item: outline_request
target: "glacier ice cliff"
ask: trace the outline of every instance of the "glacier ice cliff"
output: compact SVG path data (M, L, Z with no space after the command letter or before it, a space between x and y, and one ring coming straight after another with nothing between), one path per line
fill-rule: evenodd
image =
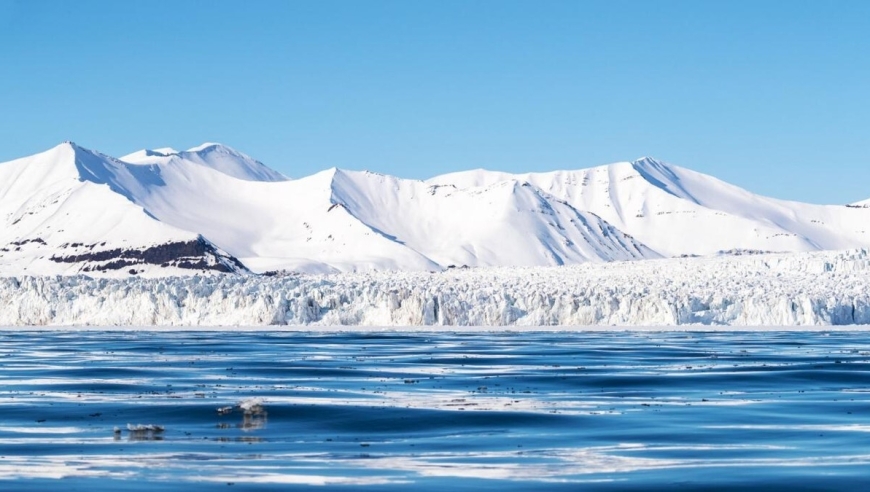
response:
M745 326L870 324L870 252L866 250L669 259L553 267L456 269L439 272L385 272L274 276L238 275L114 279L82 277L0 277L0 325L211 326L252 325L355 325L384 326L435 325L473 326L616 325L738 325Z

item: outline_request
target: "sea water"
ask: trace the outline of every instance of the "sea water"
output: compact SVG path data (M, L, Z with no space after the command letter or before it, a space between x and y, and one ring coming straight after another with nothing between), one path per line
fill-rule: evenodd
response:
M318 485L320 490L603 490L788 488L857 490L870 488L870 334L858 332L602 332L350 333L79 331L0 332L0 490L216 490L269 490Z

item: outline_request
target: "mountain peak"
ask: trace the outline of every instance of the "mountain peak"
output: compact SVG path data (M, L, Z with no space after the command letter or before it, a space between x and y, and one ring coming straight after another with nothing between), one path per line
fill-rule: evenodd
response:
M287 177L245 154L223 144L211 142L207 142L180 152L168 147L153 149L145 149L124 156L120 160L129 164L146 165L168 165L172 163L178 164L187 162L206 167L221 173L246 181L263 181L267 182L286 181Z
M151 157L169 157L179 155L192 154L205 155L203 154L216 153L242 157L253 161L254 159L241 152L227 145L214 142L206 142L199 145L195 146L183 151L179 151L171 147L165 147L150 149L144 149L128 154L120 159L126 162L135 162L144 158Z
M658 169L672 167L672 166L664 162L653 157L647 156L643 156L631 162L632 166L639 167L656 168Z
M91 153L70 141L64 141L42 152L8 162L0 164L0 170L12 173L7 176L8 183L0 183L0 189L4 188L3 184L10 186L14 184L13 176L19 176L26 181L30 181L33 188L37 188L40 182L54 182L79 178L79 171L76 163Z
M191 147L184 152L198 153L202 152L219 151L236 154L242 154L231 147L220 143L212 142L206 142L197 146Z
M95 150L90 149L79 145L72 141L67 140L44 152L35 156L46 154L54 153L56 162L64 162L63 158L68 156L75 160L90 159L97 159L118 162L118 159Z
M180 152L170 147L161 147L163 148L149 149L143 149L126 155L120 158L121 161L133 164L145 163L148 164L153 163L154 158L164 158L179 154Z
M84 159L90 159L94 157L115 160L114 158L105 155L101 153L81 146L72 141L67 140L44 152L35 156L46 155L50 155L50 159L56 164L75 163Z
M177 154L180 158L200 164L236 178L248 181L265 181L269 182L280 181L287 181L287 177L245 154L223 144L211 142L207 142Z
M161 148L147 150L150 152L159 154L166 155L178 154L180 152L171 147L163 147Z
M74 152L83 150L88 151L89 150L83 148L74 142L69 140L66 140L56 145L47 151L45 152L62 151L69 151Z

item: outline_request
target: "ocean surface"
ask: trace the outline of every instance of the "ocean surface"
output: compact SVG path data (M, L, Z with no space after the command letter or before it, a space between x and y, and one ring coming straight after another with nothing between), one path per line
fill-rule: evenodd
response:
M284 490L318 484L317 490L743 490L747 488L803 490L870 490L870 332L646 332L410 333L26 331L0 333L0 490Z

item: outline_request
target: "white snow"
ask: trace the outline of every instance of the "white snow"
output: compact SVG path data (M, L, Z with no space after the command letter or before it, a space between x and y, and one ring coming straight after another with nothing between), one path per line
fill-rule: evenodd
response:
M648 158L587 169L518 175L480 170L444 175L424 182L373 173L332 169L292 181L248 156L219 143L207 143L182 152L169 148L138 151L119 160L66 142L56 148L31 157L0 164L0 276L74 274L91 267L84 262L62 263L51 258L103 251L137 249L202 238L256 272L280 270L314 273L359 272L378 270L439 271L449 267L550 266L682 256L855 249L870 248L870 208L790 202L760 196L705 175ZM149 276L192 274L189 270L152 264L137 267L137 275ZM89 275L127 276L127 269Z
M81 265L55 265L49 258L71 244L102 242L117 248L119 243L158 244L201 235L255 271L291 270L321 273L368 270L439 270L450 265L489 266L557 265L596 261L654 258L661 256L592 213L581 211L533 186L515 180L461 190L371 173L331 169L299 180L288 180L244 155L219 144L206 144L184 152L142 151L125 157L125 162L67 143L39 156L0 165L0 183L7 183L7 194L0 194L0 211L6 210L7 226L0 243L40 240L36 245L0 253L0 275L41 274L68 274L80 271ZM147 266L140 275L173 275L182 271ZM17 218L31 210L38 215L29 221L33 226L15 226ZM81 190L81 202L57 200L70 190ZM125 211L137 217L102 217L104 213ZM43 216L52 214L59 220L49 228ZM53 234L60 227L67 233L61 238Z
M196 232L186 231L157 220L141 207L119 192L120 184L147 179L130 173L121 163L106 156L83 149L72 143L64 143L46 152L0 165L0 239L0 274L75 274L81 271L82 264L57 262L49 259L56 254L72 255L117 249L145 248L152 245L196 240L199 236ZM164 274L181 274L180 269L166 268Z
M206 143L181 152L168 148L138 151L119 159L129 164L152 165L160 167L171 166L184 166L192 164L200 165L238 179L252 181L284 181L288 178L250 157L225 145L214 143Z
M493 184L510 180L525 181L567 202L578 209L592 212L664 256L707 255L737 251L757 251L774 252L846 249L870 246L870 210L840 205L817 205L773 199L757 195L709 176L646 157L633 162L625 162L574 171L562 171L516 175L480 170L448 174L427 181L435 185L453 185L460 188Z
M405 326L545 326L634 325L657 326L696 325L766 326L812 326L870 324L870 251L865 250L671 259L574 265L559 267L453 269L443 272L366 272L325 275L293 275L273 277L230 275L163 278L95 279L81 276L0 278L0 325L103 326L248 326L279 325L400 327Z

